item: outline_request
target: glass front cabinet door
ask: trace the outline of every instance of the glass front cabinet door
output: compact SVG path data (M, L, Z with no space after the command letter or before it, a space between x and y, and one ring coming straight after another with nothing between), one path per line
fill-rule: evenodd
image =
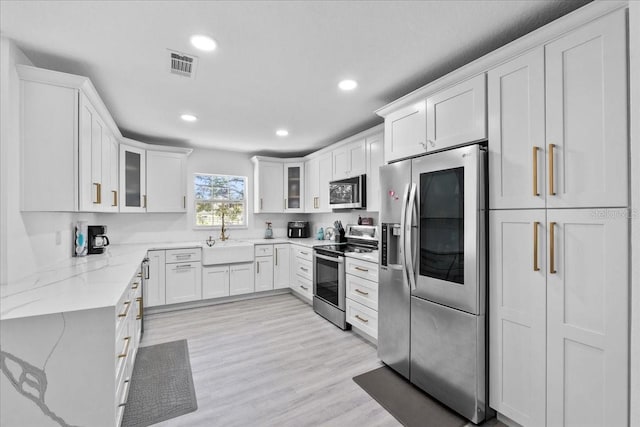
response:
M304 212L303 191L304 185L303 181L304 171L304 163L285 163L284 172L284 207L285 212Z
M120 144L120 212L145 212L147 203L146 198L146 153L144 149L123 144Z

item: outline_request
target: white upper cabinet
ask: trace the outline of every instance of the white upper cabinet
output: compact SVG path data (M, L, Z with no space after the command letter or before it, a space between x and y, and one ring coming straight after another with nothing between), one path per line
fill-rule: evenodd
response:
M279 161L267 161L254 157L252 159L254 163L254 213L276 213L284 211L284 202L283 185L280 184L284 182L283 173L283 163Z
M294 163L284 163L283 167L284 201L284 212L304 212L304 162L296 162Z
M429 96L426 101L426 119L427 147L428 151L438 150L465 143L486 139L487 135L486 128L486 78L484 73L458 84L454 86Z
M365 139L360 139L338 147L332 151L332 167L333 171L332 178L334 180L344 179L349 177L361 175L366 173L366 147Z
M326 153L320 156L312 158L305 162L305 182L306 186L305 201L305 211L309 213L331 212L328 201L329 188L329 184L332 174L332 153Z
M84 77L20 65L16 69L21 80L20 97L20 127L22 158L21 166L22 182L22 211L77 211L100 212L118 211L117 206L112 206L111 190L117 189L117 162L114 162L113 144L117 144L111 136L117 129L90 81Z
M102 145L102 184L103 210L107 212L115 212L119 211L119 163L118 159L119 153L119 145L117 140L111 132L107 130L107 133L104 135Z
M628 93L627 78L626 15L624 10L619 10L580 28L545 46L546 111L547 199L547 207L592 207L596 206L621 207L628 205L628 156L627 111Z
M138 147L131 146L124 144L120 144L120 212L146 212L147 203L146 198L146 150Z
M389 114L385 118L385 129L384 161L387 162L424 153L426 152L426 106L424 101L423 101L399 109Z
M384 144L383 133L379 132L366 138L366 195L367 211L371 211L376 212L380 210L380 180L379 169L384 163Z
M490 209L525 208L545 208L545 200L544 111L545 106L544 93L544 50L540 47L495 68L488 72L489 156Z
M186 212L186 155L181 153L147 150L146 155L146 200L147 204L146 209L147 212Z

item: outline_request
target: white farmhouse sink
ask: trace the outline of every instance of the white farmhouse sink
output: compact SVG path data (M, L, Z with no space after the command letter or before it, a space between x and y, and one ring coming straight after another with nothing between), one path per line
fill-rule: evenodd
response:
M229 240L225 241L217 241L211 248L205 244L202 249L202 265L212 265L245 262L252 262L254 259L254 246L252 243L234 240L232 241Z

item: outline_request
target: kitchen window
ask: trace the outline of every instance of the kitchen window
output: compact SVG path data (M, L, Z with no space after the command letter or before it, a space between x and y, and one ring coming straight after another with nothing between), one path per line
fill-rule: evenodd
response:
M246 204L247 188L247 177L226 175L195 173L194 178L195 210L195 226L200 227L218 227L222 225L223 216L225 227L247 227L247 208Z

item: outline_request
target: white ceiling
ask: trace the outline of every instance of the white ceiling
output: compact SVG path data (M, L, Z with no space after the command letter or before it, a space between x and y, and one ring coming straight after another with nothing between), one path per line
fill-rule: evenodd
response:
M1 34L14 40L37 66L90 77L124 135L144 142L222 149L264 154L304 154L382 122L373 112L389 102L582 5L588 1L535 0L531 1L220 1L0 1ZM199 56L195 80L169 74L167 48ZM196 33L210 34L218 43L218 49L211 53L199 52L189 44L189 37ZM351 93L340 92L336 84L345 77L359 81L359 87ZM200 117L196 123L185 123L178 117L186 111ZM275 137L276 128L289 129L289 137Z

